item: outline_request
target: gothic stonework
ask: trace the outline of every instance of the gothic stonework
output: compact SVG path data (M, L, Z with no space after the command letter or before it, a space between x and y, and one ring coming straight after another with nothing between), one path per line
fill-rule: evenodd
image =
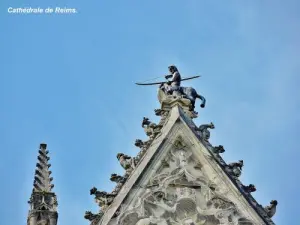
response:
M139 225L146 224L226 224L238 225L240 221L248 221L248 224L254 224L242 211L238 209L236 204L225 196L223 196L224 191L214 183L214 181L209 179L204 168L200 171L194 168L198 163L194 154L184 143L182 137L178 137L169 151L166 155L170 166L168 168L162 167L158 167L157 173L152 176L146 185L144 193L136 199L134 203L126 208L123 207L123 212L121 212L115 224L124 225L128 225L135 224Z
M146 83L138 85L150 85L159 84L158 98L162 108L155 109L155 115L160 116L160 120L157 124L144 117L141 123L148 140L136 139L135 146L139 148L137 156L131 157L123 153L118 153L117 158L124 171L123 176L112 172L110 180L117 184L111 192L99 191L94 187L90 191L99 207L97 214L86 210L84 218L90 221L90 225L275 225L271 218L276 212L278 201L272 200L266 208L258 204L251 194L257 190L254 184L245 185L240 181L244 160L227 164L220 155L226 151L222 145L214 146L210 143L210 130L215 128L213 123L197 126L192 119L197 117L198 113L194 111L197 98L201 100L200 108L205 108L206 99L191 87L182 87L180 82L200 77L197 76L182 78L176 66L172 65L169 69L170 74L165 76L166 79L173 78L164 82ZM51 191L53 187L48 152L46 144L40 144L40 148L36 168L32 193L29 201L30 207L27 220L27 225L57 225L58 214L56 194Z
M50 165L48 162L50 158L48 155L48 150L46 150L47 146L46 144L40 144L40 148L38 158L37 168L35 172L34 183L34 187L31 196L30 200L28 202L30 205L30 209L27 221L27 225L56 225L58 216L57 209L57 205L58 205L56 196L52 189L54 185L50 182L54 179L50 177L51 172L49 169Z
M96 225L148 225L152 224L165 225L190 224L217 225L221 224L236 225L273 225L273 221L266 217L267 211L271 211L255 205L255 200L251 201L251 195L240 182L237 178L240 174L239 171L243 165L242 161L227 165L218 154L225 151L222 146L208 148L198 131L197 126L193 123L191 115L184 110L180 102L168 111L168 117L161 129L161 134L154 139L148 147L144 155L131 171L127 179L109 206L104 209L102 217ZM218 155L220 162L216 160Z

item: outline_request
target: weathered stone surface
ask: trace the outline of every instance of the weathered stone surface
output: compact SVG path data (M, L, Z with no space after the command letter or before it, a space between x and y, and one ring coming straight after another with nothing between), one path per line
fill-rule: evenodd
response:
M38 158L37 168L35 172L34 182L33 189L30 200L28 202L30 205L30 209L27 221L27 225L56 225L58 216L57 209L57 205L58 205L56 196L52 189L54 185L50 182L54 179L50 176L51 172L48 168L51 166L48 162L50 158L48 155L47 145L43 143L40 146Z
M243 224L254 225L273 224L272 221L267 221L258 214L255 208L249 201L245 195L241 193L241 189L235 181L229 177L223 166L216 161L214 153L206 148L201 139L197 134L196 128L186 110L182 109L179 102L179 106L172 106L169 116L161 131L161 135L156 138L147 150L139 163L132 171L130 176L110 205L106 210L102 218L97 225L143 225L158 224L162 225L173 224L197 224L210 225L227 224L236 225Z

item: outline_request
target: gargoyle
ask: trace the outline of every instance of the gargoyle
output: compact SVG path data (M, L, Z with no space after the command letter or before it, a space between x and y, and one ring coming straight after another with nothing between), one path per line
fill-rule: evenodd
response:
M213 148L212 147L212 152L216 154L224 153L225 151L224 147L221 145L217 146Z
M111 174L111 176L110 180L117 183L122 183L122 184L126 182L126 178L122 176L115 174Z
M208 141L210 137L210 131L207 129L214 129L215 127L213 123L212 122L209 124L205 124L198 126L200 127L195 130L200 131L202 139L206 142L208 142Z
M227 165L226 171L235 177L239 177L241 175L241 171L244 164L243 165L243 160L239 160L239 162L237 162L231 163Z
M247 186L244 185L242 186L244 191L248 193L255 192L256 191L256 187L252 184L251 184Z
M84 218L90 221L91 221L91 225L96 225L102 217L104 213L100 210L101 211L97 214L93 214L92 212L88 211L85 212Z
M270 203L270 205L265 207L266 208L264 208L267 213L267 215L271 218L275 215L276 211L277 204L278 204L277 200L272 200Z

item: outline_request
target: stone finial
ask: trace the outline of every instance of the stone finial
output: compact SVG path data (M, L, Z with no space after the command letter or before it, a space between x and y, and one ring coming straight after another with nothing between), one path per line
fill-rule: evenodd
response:
M51 172L49 169L50 165L48 162L51 159L48 155L49 151L47 149L47 144L41 143L39 147L35 173L34 177L33 188L31 196L28 202L30 204L30 208L27 225L34 225L48 223L47 221L50 221L50 225L56 225L58 216L56 209L58 205L56 195L52 190L54 186L51 182L54 180L51 176L50 178Z
M40 145L39 154L37 158L38 160L36 167L34 179L34 191L38 191L51 192L51 191L54 186L51 182L53 179L54 178L50 177L51 172L49 169L51 165L49 162L50 158L48 155L49 151L47 149L46 151L47 145L48 144L42 143Z

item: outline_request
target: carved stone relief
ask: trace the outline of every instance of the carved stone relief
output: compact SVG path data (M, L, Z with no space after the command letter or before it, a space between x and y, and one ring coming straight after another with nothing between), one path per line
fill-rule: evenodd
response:
M242 224L242 220L247 221L238 210L235 204L218 191L218 186L204 176L202 165L194 159L193 154L185 145L183 139L179 138L174 143L170 151L168 152L167 159L161 160L161 166L157 174L149 180L145 191L134 203L127 207L123 206L117 219L117 224L122 225L148 225L152 224L163 225L168 225L172 224L177 225L220 225L218 224L235 225L244 224L255 225L250 221ZM168 166L164 166L167 161Z

